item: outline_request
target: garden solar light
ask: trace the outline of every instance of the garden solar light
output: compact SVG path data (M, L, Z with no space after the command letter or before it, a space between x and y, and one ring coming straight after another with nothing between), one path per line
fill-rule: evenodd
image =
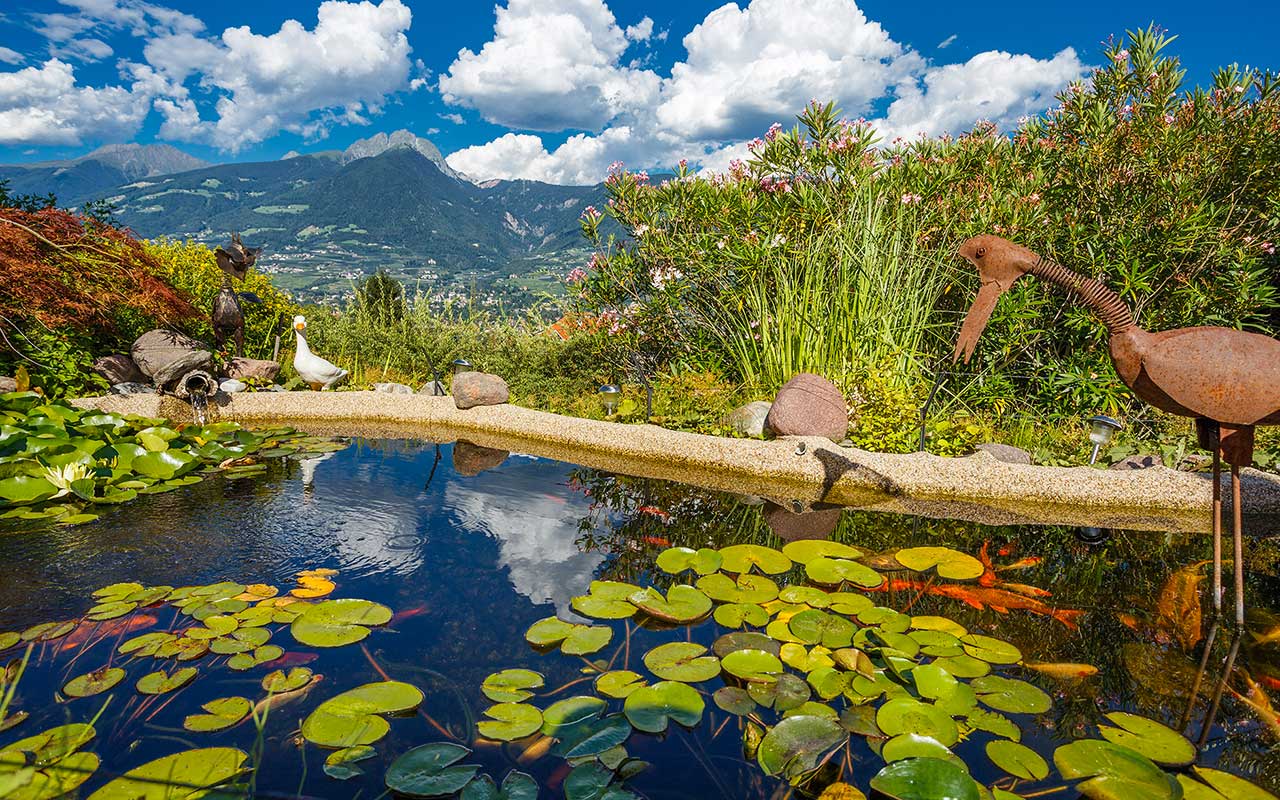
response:
M1093 447L1089 463L1093 465L1096 461L1101 447L1110 442L1116 432L1123 428L1123 424L1114 418L1103 415L1096 415L1088 420L1091 425L1089 440L1093 443Z
M598 391L606 416L610 416L614 414L617 408L621 394L621 390L619 386L614 384L601 385Z
M451 362L454 375L458 373L471 370L473 366L469 361L464 358L458 358Z

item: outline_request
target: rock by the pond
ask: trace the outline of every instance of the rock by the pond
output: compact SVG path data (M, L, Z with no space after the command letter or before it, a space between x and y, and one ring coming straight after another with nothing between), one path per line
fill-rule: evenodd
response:
M478 406L499 405L509 401L509 390L506 381L498 376L481 372L470 371L459 373L453 378L452 393L457 408L466 409Z
M229 378L220 382L219 389L223 392L230 394L241 392L247 389L247 384L240 380L233 378Z
M148 394L156 394L156 389L148 384L140 382L122 382L112 385L109 390L109 393L119 395Z
M132 383L141 383L146 382L148 376L143 373L130 356L122 354L113 354L96 359L93 364L93 369L105 378L109 384Z
M457 473L466 477L472 477L483 471L494 468L502 464L509 455L509 451L480 446L465 440L459 440L454 443L452 456L454 468Z
M763 511L763 518L772 531L784 541L794 541L804 539L827 539L833 534L841 518L842 510L838 508L795 513L781 506L770 502Z
M986 453L995 459L1005 463L1030 465L1032 461L1030 454L1025 450L1009 445L997 443L983 443L976 446L975 450Z
M724 422L736 431L747 436L758 437L763 435L765 421L772 405L769 401L753 401L737 408L726 416Z
M848 412L844 397L835 385L823 377L809 373L799 373L781 387L766 417L765 427L776 436L822 436L837 442L845 438L848 427Z
M17 383L15 378L7 376L0 376L0 394L4 393L15 392L17 389Z
M1161 455L1151 454L1144 455L1131 455L1109 466L1111 470L1129 470L1144 469L1159 466L1163 466L1163 461Z
M447 391L443 383L439 381L432 380L427 382L418 390L417 394L431 396L443 396L447 395Z
M226 377L241 380L255 380L267 383L274 381L278 375L281 367L277 361L236 357L227 362L225 373Z
M405 384L393 382L379 382L372 385L373 391L378 392L392 394L404 394L406 395L414 393L413 389Z
M194 370L213 371L213 354L205 349L202 343L181 333L160 328L143 334L131 346L131 357L141 372L148 377L158 388L165 388L174 383L182 376Z

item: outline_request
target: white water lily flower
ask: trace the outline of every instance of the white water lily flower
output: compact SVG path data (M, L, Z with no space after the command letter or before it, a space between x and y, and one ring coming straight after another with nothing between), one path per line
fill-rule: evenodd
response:
M69 493L71 484L75 481L90 477L90 469L82 463L72 463L60 467L48 466L44 467L44 478L60 490L54 497L60 497Z

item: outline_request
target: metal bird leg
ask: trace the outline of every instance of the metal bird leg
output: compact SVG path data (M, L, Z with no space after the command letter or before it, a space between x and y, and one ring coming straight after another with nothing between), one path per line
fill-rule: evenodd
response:
M1212 449L1213 454L1212 469L1212 478L1213 482L1212 495L1213 569L1213 579L1212 598L1215 617L1220 616L1222 603L1222 503L1221 480L1221 450L1215 445Z
M1233 545L1236 621L1237 630L1243 630L1245 624L1244 601L1244 570L1241 489L1239 466L1233 463L1232 468L1233 536Z

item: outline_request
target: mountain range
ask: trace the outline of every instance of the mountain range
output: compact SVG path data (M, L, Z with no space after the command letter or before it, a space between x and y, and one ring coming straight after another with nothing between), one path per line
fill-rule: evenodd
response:
M532 181L473 181L449 167L437 147L405 130L357 141L345 150L286 155L279 161L209 164L168 145L111 145L71 160L0 167L0 177L14 194L56 194L60 205L71 207L101 198L115 204L118 219L144 238L194 239L214 246L238 231L247 245L264 247L256 265L301 301L337 302L352 291L354 281L380 268L437 301L463 296L472 302L516 308L530 303L538 293L559 291L565 273L587 260L589 249L579 233L578 218L586 206L603 204L604 186L559 186Z

